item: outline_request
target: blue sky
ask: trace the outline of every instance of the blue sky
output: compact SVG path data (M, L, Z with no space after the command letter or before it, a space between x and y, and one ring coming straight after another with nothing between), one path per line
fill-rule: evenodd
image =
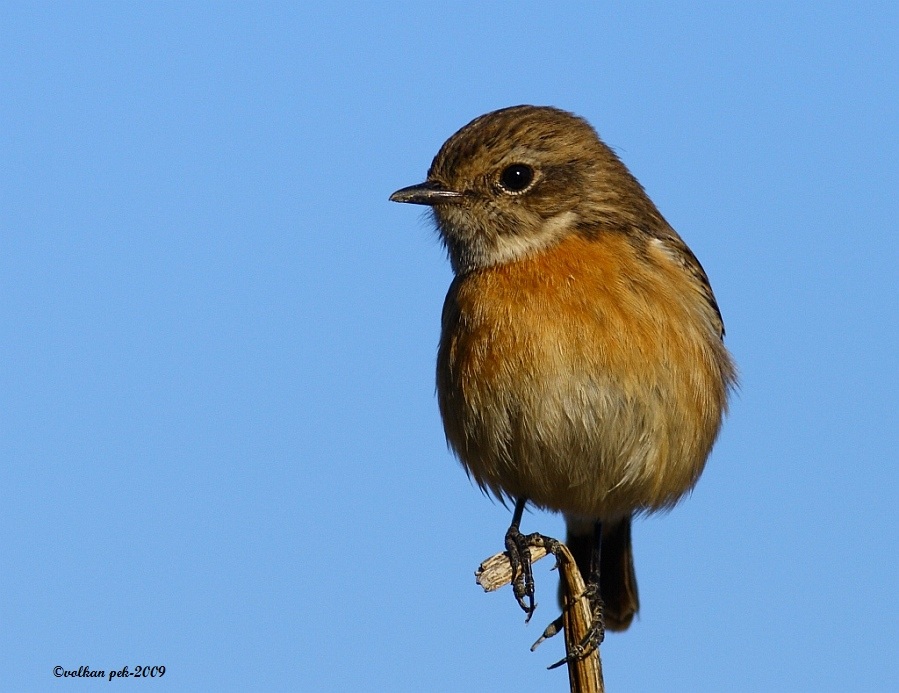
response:
M770 3L712 8L677 2L612 4L400 3L373 5L22 2L0 8L0 516L0 688L18 691L94 688L99 682L54 680L52 667L165 665L165 677L138 685L162 691L567 690L564 670L544 671L561 654L561 642L527 650L555 613L555 578L542 563L537 571L539 609L528 627L508 590L485 596L472 580L479 561L500 549L509 510L481 496L446 450L434 396L433 373L440 307L451 273L434 232L418 209L386 202L392 190L421 180L442 141L481 112L519 103L552 104L587 117L618 152L708 269L743 381L706 472L692 496L670 514L638 521L634 541L643 610L628 633L610 635L602 650L607 684L611 691L886 691L899 689L899 518L897 512L899 218L899 9L896 3ZM524 527L559 536L562 522L550 514L530 513Z

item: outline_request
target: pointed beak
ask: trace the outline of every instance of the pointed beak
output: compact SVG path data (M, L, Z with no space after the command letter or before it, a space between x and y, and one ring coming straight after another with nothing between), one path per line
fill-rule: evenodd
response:
M402 188L396 191L389 197L389 201L433 206L440 204L458 202L464 197L463 193L452 190L435 181L427 181L423 183Z

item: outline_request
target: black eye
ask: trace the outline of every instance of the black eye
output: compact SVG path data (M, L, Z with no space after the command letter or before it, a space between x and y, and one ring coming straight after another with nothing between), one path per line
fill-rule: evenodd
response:
M534 178L534 170L529 166L525 164L513 164L504 169L500 177L500 182L503 188L510 192L516 193L525 190L532 182Z

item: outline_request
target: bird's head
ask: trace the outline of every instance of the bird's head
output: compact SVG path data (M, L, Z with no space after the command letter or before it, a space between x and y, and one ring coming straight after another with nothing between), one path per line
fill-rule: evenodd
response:
M524 105L497 110L477 118L449 138L432 162L426 181L394 192L391 201L430 205L456 274L515 260L552 245L571 233L588 232L600 227L626 225L655 210L638 183L584 119L555 108Z

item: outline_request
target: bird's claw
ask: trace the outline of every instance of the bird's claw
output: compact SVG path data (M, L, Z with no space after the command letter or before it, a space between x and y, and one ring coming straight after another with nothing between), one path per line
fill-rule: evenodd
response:
M598 585L589 582L583 596L587 596L591 609L591 624L587 632L580 642L569 650L565 657L547 668L551 670L571 662L582 660L596 650L603 641L605 633L603 610L603 603ZM550 631L557 624L558 620L548 626L543 637L536 642L532 648L538 646L545 638L557 634L558 630Z
M513 525L507 532L505 538L506 551L509 557L513 577L512 582L513 590L516 600L526 615L526 622L528 622L536 609L535 598L535 588L530 551L530 536L523 535L517 527Z

